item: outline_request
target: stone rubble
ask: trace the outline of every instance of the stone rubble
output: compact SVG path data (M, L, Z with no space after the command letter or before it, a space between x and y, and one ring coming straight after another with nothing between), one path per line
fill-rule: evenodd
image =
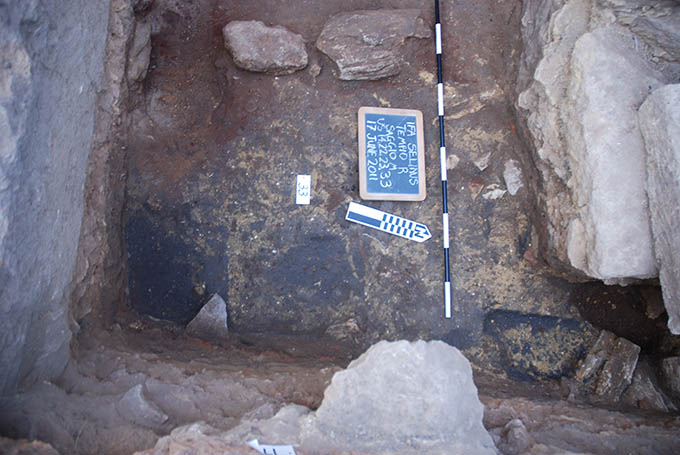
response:
M430 38L432 33L419 16L420 11L416 9L389 9L346 12L339 13L328 20L316 42L316 47L330 58L338 67L337 77L342 80L375 80L399 74L403 61L401 49L407 38Z
M564 400L535 400L524 398L495 398L481 395L480 399L485 405L484 425L492 434L499 434L506 428L519 428L518 424L508 424L515 419L519 419L526 430L533 445L521 453L534 455L607 454L666 454L671 455L677 453L680 418L675 416L633 413L627 413L572 404ZM525 436L520 434L519 442L526 441ZM507 447L501 444L500 449Z
M640 127L647 152L647 191L651 216L654 246L665 307L669 317L668 326L672 333L680 335L680 234L678 230L680 221L680 84L665 86L654 91L646 100L640 108L638 115Z
M305 68L308 63L308 58L303 37L281 26L266 26L262 21L232 21L222 28L226 47L232 55L235 63L239 68L249 71L268 73L274 75L280 75L289 74Z
M433 455L456 453L497 454L492 438L482 425L483 407L478 398L470 364L457 349L439 341L395 342L382 341L373 346L345 369L335 374L324 394L324 399L315 413L300 405L286 405L273 418L244 420L236 427L222 434L207 426L194 425L174 430L170 436L159 440L156 448L142 453L146 455L162 455L180 453L166 449L183 440L191 439L193 448L238 446L255 437L262 443L294 445L297 454L371 453L375 455L401 453L411 455L426 453Z
M189 323L186 327L186 333L190 336L202 339L208 341L214 341L228 337L228 320L227 307L225 302L218 294L214 294Z

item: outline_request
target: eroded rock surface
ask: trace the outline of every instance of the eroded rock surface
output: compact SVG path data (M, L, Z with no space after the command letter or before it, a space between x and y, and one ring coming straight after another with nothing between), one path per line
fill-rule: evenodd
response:
M223 28L223 33L225 45L232 55L237 66L248 71L269 73L277 75L293 73L306 67L308 62L304 41L302 37L281 26L270 27L259 21L232 21Z
M406 39L411 37L420 38L429 38L432 34L419 16L420 11L415 9L398 9L396 10L370 10L341 13L331 17L324 27L316 43L317 48L336 63L338 70L337 77L342 80L375 80L399 74L402 63L401 49Z
M668 326L672 333L680 335L680 235L678 231L680 222L680 84L666 86L654 91L641 106L639 113L639 121L647 152L647 186L654 239L654 249L659 267L659 272L665 306L669 317Z

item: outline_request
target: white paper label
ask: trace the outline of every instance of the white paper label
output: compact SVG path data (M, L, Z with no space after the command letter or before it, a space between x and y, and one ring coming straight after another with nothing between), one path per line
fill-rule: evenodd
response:
M288 445L273 445L259 444L258 439L254 439L248 442L249 446L263 454L282 455L296 455L294 450L292 446Z
M296 204L301 205L309 205L311 200L311 175L297 175L296 192Z

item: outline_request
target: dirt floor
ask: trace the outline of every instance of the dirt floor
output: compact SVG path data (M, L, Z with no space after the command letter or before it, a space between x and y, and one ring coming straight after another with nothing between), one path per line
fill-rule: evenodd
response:
M479 372L523 380L558 378L572 370L598 332L585 319L616 331L607 321L615 308L589 309L585 304L594 292L592 285L568 283L542 264L532 221L532 168L523 168L524 187L516 194L490 200L484 197L494 183L505 188L502 173L507 159L525 163L528 151L518 135L513 110L521 2L515 0L442 2L447 147L449 154L449 209L451 213L451 257L454 318L444 319L442 287L441 199L436 102L436 65L433 40L410 39L403 48L407 64L398 76L378 81L341 81L334 76L334 64L313 45L327 19L335 13L363 9L416 7L429 26L433 26L433 3L416 0L280 1L156 0L149 17L153 24L151 67L135 110L127 145L130 158L125 234L128 253L131 304L138 313L185 325L212 293L219 293L228 304L230 330L243 342L262 334L293 337L352 355L379 339L441 339L461 349ZM367 205L427 224L434 238L419 244L344 221L348 203L358 199L357 110L362 106L420 109L424 114L428 197L424 202L372 202ZM282 25L304 37L310 59L307 70L279 77L238 70L224 46L221 28L231 20L260 20L270 25ZM645 318L643 297L633 287L623 291L627 319ZM295 175L312 174L312 205L295 205ZM644 325L627 324L643 338L663 326L663 321L648 320ZM646 340L652 350L661 342Z

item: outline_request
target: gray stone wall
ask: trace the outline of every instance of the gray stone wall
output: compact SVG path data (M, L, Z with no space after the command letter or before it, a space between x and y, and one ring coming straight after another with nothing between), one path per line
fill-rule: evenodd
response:
M646 189L645 149L637 120L637 110L651 91L678 78L680 71L676 30L680 29L680 6L677 2L650 0L526 0L523 5L522 35L525 46L521 59L517 85L517 111L535 151L531 156L541 178L537 190L543 253L550 264L577 279L596 278L610 284L625 284L637 279L657 277Z
M20 385L55 376L62 371L68 359L71 334L69 329L67 289L73 274L83 213L83 197L87 165L92 141L95 100L103 74L109 3L105 0L0 0L0 395L10 394Z

